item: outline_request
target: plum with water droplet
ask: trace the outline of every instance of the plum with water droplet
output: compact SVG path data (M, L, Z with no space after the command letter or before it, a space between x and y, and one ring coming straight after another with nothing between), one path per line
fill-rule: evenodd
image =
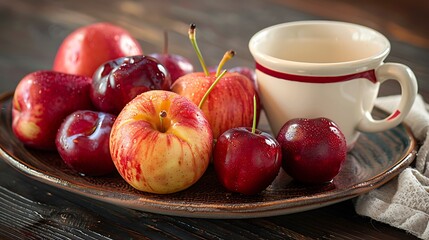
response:
M164 32L164 49L162 53L153 53L149 55L155 58L162 64L163 64L170 74L172 83L173 83L179 78L194 71L194 68L192 64L189 59L188 59L183 56L177 54L169 53L168 48L168 36L167 32Z
M67 116L60 127L56 136L56 146L59 153L66 165L80 173L85 175L96 176L104 175L110 173L116 169L110 155L109 146L109 138L112 127L117 116L107 113L85 110L79 110Z
M314 119L300 118L292 119L286 122L279 132L276 139L280 144L282 149L283 169L294 179L304 183L314 184L327 182L332 180L339 172L342 165L346 158L347 152L347 146L345 138L339 127L332 121L332 120L323 117Z
M137 56L125 57L109 61L100 66L95 72L93 78L90 93L91 100L96 108L100 111L110 113L117 115L123 108L126 104L138 95L144 92L152 90L170 90L171 78L165 67L154 58L149 56L139 55Z

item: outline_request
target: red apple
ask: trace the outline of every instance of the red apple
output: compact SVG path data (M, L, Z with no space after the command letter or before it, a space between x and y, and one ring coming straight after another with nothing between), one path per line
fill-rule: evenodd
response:
M331 180L339 173L342 163L345 161L347 153L347 147L345 138L343 134L336 124L327 118L319 118L311 119L300 118L288 120L278 133L277 140L281 144L283 160L283 167L286 173L296 180L306 183L323 183Z
M116 118L114 115L106 113L87 110L79 110L67 116L61 125L56 136L56 146L59 153L64 162L71 168L84 175L96 176L108 174L116 169L110 156L109 143L109 138L113 124Z
M135 188L142 191L163 194L178 192L187 188L199 180L209 165L213 142L213 136L208 122L201 111L196 105L186 98L172 92L158 90L154 90L140 94L125 106L117 118L113 126L110 138L110 150L113 161L118 171L125 181Z
M251 127L253 116L253 106L252 102L253 96L257 94L253 86L249 80L242 75L237 73L226 73L222 78L215 86L208 96L201 108L205 116L209 122L213 132L214 138L218 137L226 130L237 127ZM192 73L179 78L172 86L172 91L188 98L196 104L200 103L203 97L217 77L212 73L208 76L201 72L199 73Z
M229 69L228 72L233 73L239 73L245 76L251 81L257 91L258 87L256 79L256 75L255 70L248 67L241 66L237 66ZM213 73L217 71L217 67L210 67L208 68L210 73Z
M12 115L13 120L12 127L14 133L21 142L28 146L41 149L55 149L55 139L57 131L61 124L64 118L76 110L92 108L89 92L91 82L91 78L83 76L72 75L50 71L37 71L26 76L19 82L14 93Z
M171 87L172 91L188 98L195 103L199 105L210 124L215 139L227 130L236 127L248 127L252 126L253 112L253 96L259 97L252 83L244 75L237 73L227 73L223 76L220 75L221 70L226 61L230 60L234 55L234 51L227 52L219 65L216 73L210 73L206 66L196 43L195 36L195 26L193 23L189 30L189 36L200 60L204 72L190 73L178 79ZM205 100L203 98L210 88L210 93ZM215 85L213 85L217 78L221 78ZM258 110L259 108L259 100L258 101Z
M230 69L229 68L229 72L232 72L239 73L245 76L251 81L255 88L257 92L258 90L258 85L256 79L256 75L255 70L248 67L240 66L236 66L238 67L234 67Z
M259 90L258 85L256 79L256 73L254 69L248 67L242 66L237 66L229 69L228 72L233 73L239 73L243 75L249 79L249 81L251 81L256 91L259 93ZM210 67L209 70L210 73L213 73L217 71L216 67ZM258 116L262 108L262 104L261 106L258 110ZM257 99L258 101L260 100L258 99Z
M171 86L171 78L164 66L155 59L149 56L137 55L139 56L125 57L106 62L98 68L94 74L90 94L91 99L94 105L99 111L111 113L117 115L127 103L139 94L151 90L169 90Z
M127 56L142 55L143 53L139 44L127 31L120 27L107 23L96 23L94 24L82 27L74 31L66 37L60 46L54 61L53 70L66 73L92 77L95 70L102 64L107 61Z
M177 54L173 54L168 52L168 36L166 31L164 34L164 49L162 53L153 53L149 55L149 56L153 57L159 61L166 68L169 73L170 74L172 83L173 83L180 77L189 73L192 73L194 70L192 63L186 58L183 56Z

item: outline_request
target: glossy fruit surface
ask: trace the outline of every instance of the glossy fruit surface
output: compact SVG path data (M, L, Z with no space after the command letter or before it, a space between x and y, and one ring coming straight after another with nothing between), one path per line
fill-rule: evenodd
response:
M213 163L218 177L223 186L230 191L246 194L256 194L267 188L273 181L279 172L281 165L281 149L279 143L270 135L264 132L257 130L253 134L250 128L242 128L231 129L223 133L218 139L214 151Z
M119 115L112 129L110 140L110 150L112 158L117 169L126 182L135 188L142 191L161 194L173 193L186 189L198 181L208 167L213 147L213 136L208 122L199 108L187 98L169 91L153 90L139 95L126 105Z
M232 67L234 68L229 69L229 72L234 72L242 74L248 78L254 85L257 90L257 88L256 75L255 70L248 67L240 66L242 67L238 66L236 67Z
M139 56L126 57L113 60L105 63L98 68L94 74L92 84L90 95L94 106L100 111L111 113L117 115L126 104L138 95L144 92L152 90L169 90L171 85L171 78L164 66L155 59L148 56L139 55Z
M215 138L219 137L222 133L229 129L237 127L251 127L253 119L253 96L258 95L253 85L247 78L240 74L236 73L226 73L220 80L210 93L201 108L210 124ZM207 77L203 72L188 74L178 79L172 86L172 91L188 98L198 105L205 94L216 78L215 74L211 73ZM258 99L258 103L257 109L260 109Z
M53 66L54 71L90 77L92 77L96 69L102 64L107 61L127 56L140 55L144 54L137 40L131 36L131 34L121 27L108 23L101 22L89 25L79 28L74 31L67 36L62 43L59 48L56 55Z
M97 176L107 174L116 169L111 158L109 148L109 138L112 126L116 118L115 116L111 114L86 110L79 110L69 115L64 121L59 129L56 138L56 147L61 157L66 164L78 172L85 175Z
M178 78L194 71L194 68L191 62L186 58L180 55L175 54L159 53L153 53L153 54L148 55L153 57L159 61L166 68L169 73L170 74L172 83L174 83Z
M65 117L77 110L93 108L89 95L90 86L92 80L88 77L67 74L51 71L38 71L29 74L22 79L18 84L14 92L12 114L12 128L17 138L27 146L40 149L47 149L51 150L55 149L55 139L57 131Z
M312 119L298 118L287 121L281 129L276 139L280 144L282 149L283 165L284 170L292 177L300 182L311 183L323 183L331 180L339 173L341 165L345 161L347 154L347 148L346 141L344 136L336 124L327 118L318 118Z

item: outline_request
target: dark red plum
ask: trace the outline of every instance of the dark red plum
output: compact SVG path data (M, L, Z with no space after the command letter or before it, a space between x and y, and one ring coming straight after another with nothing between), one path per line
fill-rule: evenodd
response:
M109 138L112 126L116 118L116 116L107 113L91 111L85 110L87 111L77 111L69 115L64 121L59 129L56 138L56 146L59 153L64 162L71 168L84 175L97 176L108 174L115 169L109 150Z
M125 57L117 59L107 62L99 67L94 74L90 95L94 106L100 111L110 113L117 115L128 102L141 93L152 90L169 90L171 85L171 78L167 70L159 61L152 57L140 55L139 56Z
M313 119L299 118L288 120L277 135L277 140L280 144L282 149L283 163L283 169L293 178L301 182L313 184L331 181L339 172L342 165L346 158L347 152L346 140L339 128L334 122L326 118L317 118Z
M179 78L185 75L194 71L194 68L191 62L186 58L180 55L175 54L161 53L154 53L149 55L155 58L166 68L169 73L170 74L172 83L173 83Z

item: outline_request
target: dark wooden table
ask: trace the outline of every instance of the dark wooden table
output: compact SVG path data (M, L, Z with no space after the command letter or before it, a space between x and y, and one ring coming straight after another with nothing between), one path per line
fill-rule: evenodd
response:
M197 65L197 59L187 37L187 29L190 22L196 23L199 27L198 38L209 66L217 64L226 49L234 49L238 54L230 63L234 65L253 66L252 58L247 47L248 41L256 31L273 24L296 20L323 19L349 21L373 27L389 37L392 43L392 50L388 60L406 64L414 70L419 82L419 92L428 102L429 98L429 29L426 24L429 13L429 5L426 0L357 1L351 0L329 0L325 1L311 0L256 0L238 1L182 0L132 1L73 0L68 1L42 0L0 0L0 92L13 91L19 80L26 74L36 70L51 68L56 51L64 37L77 27L100 21L109 21L127 29L138 39L146 53L160 52L163 44L163 31L168 30L170 34L170 51L188 57ZM0 160L0 239L159 239L168 238L199 239L344 239L414 239L405 232L356 214L351 200L310 211L280 216L253 219L227 220L196 219L161 215L137 211L93 200L46 185L25 176L8 165ZM384 84L381 95L398 93L398 88L393 84Z

